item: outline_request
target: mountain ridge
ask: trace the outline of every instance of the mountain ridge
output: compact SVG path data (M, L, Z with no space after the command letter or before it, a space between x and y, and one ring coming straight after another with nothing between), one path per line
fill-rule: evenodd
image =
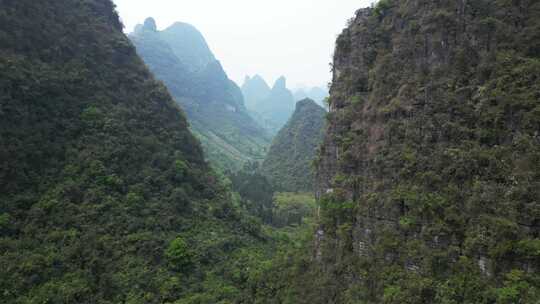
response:
M249 114L244 104L244 99L240 89L233 81L229 79L220 62L215 59L201 33L192 26L185 23L178 22L162 31L153 32L143 31L135 32L130 37L136 46L139 53L159 79L163 80L170 90L178 103L184 108L193 130L202 143L208 158L212 164L221 170L239 170L245 162L254 161L263 158L270 141L270 137L266 132Z
M154 304L179 301L186 303L209 303L241 301L244 283L232 278L257 265L249 262L246 252L256 252L267 237L256 224L235 207L233 196L205 161L201 145L189 130L187 119L164 85L156 80L138 56L134 47L124 33L112 2L108 0L66 0L48 1L18 0L0 2L0 105L0 287L2 303L143 303Z

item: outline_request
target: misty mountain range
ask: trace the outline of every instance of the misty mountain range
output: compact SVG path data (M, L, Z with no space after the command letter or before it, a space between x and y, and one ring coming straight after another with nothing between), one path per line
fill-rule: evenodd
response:
M209 160L219 168L235 170L241 167L245 162L263 159L271 138L267 133L250 115L244 105L244 99L240 88L229 78L219 62L211 51L201 33L191 25L179 22L175 23L162 31L158 31L154 19L148 18L142 26L137 26L135 31L129 36L140 55L153 73L166 84L175 99L185 112L190 123L193 131L202 143Z

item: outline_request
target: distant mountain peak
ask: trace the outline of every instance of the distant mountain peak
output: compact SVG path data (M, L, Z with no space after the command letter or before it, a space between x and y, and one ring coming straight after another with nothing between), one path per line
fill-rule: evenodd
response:
M199 32L199 30L194 26L188 23L184 22L176 21L178 22L175 22L166 29L181 29L179 28L186 29L191 29L196 31Z
M296 110L298 110L307 107L311 107L316 106L314 107L320 108L320 106L313 100L309 98L304 98L306 99L301 100L296 103Z
M299 88L294 91L294 96L296 101L299 101L308 98L314 101L320 106L325 107L324 102L325 98L328 97L329 93L328 90L325 90L324 87L311 87L313 88L306 87L302 87L304 88Z
M221 169L234 171L240 169L245 162L263 158L270 140L265 130L250 117L245 106L241 90L227 75L220 61L216 60L201 32L191 25L183 22L177 22L163 30L154 32L142 30L130 36L139 54L158 79L162 80L185 112L194 131L198 136L206 152L208 160L215 166Z
M282 76L278 78L275 83L273 89L286 89L287 83L286 78L283 76Z
M256 74L251 77L248 75L245 77L243 86L246 87L252 86L256 86L265 90L269 91L271 89L270 88L267 83L263 77L257 74ZM270 92L266 92L267 95Z
M194 26L190 24L182 22L176 22L159 33L161 38L169 44L179 59L193 72L202 70L209 64L216 60L215 56L211 51L202 33Z
M266 82L263 77L258 74L255 74L252 78L252 80L262 81L266 83Z
M151 31L156 32L157 31L157 27L155 19L151 17L148 17L144 22L144 24L142 28L142 30Z

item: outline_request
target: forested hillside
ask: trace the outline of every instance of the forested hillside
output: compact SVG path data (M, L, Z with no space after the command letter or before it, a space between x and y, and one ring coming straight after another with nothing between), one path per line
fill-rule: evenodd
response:
M313 162L316 156L317 150L323 139L326 111L315 103L313 100L306 99L296 103L296 109L291 118L274 139L268 154L263 163L262 167L262 171L269 179L275 188L282 191L297 192L313 192L315 179L313 174L314 170Z
M258 224L236 208L230 195L205 163L200 145L190 132L184 115L162 84L156 81L136 54L135 49L122 31L122 26L110 0L58 0L54 1L2 0L0 6L0 152L0 303L230 303L241 301L248 270L254 270L257 258L271 251L258 249L268 243Z
M253 117L263 125L270 134L275 135L288 121L295 109L295 101L292 93L287 87L287 81L285 77L278 78L270 90L267 84L260 76L257 75L252 78L247 77L242 87L242 91L249 105Z
M177 22L163 31L158 31L154 19L148 18L143 26L139 26L130 37L137 49L138 53L158 79L162 80L168 88L177 102L185 110L193 131L201 141L208 159L218 168L224 170L239 170L247 161L255 161L263 159L270 141L270 137L264 129L252 119L245 107L241 90L235 83L228 78L219 61L215 59L201 33L189 24Z

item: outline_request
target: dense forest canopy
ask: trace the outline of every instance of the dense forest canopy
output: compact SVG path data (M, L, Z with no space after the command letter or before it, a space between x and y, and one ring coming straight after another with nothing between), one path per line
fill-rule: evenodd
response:
M262 171L269 179L272 184L278 189L293 192L313 192L315 180L313 163L319 146L322 142L324 131L326 111L310 99L305 99L296 103L296 109L292 116L287 123L279 132L275 138L262 165Z
M271 252L271 241L255 220L241 211L222 179L211 171L204 160L201 146L189 130L185 116L163 85L155 80L136 53L135 49L122 31L122 26L109 0L2 1L0 6L0 197L0 303L173 303L212 303L241 301L247 278L249 266L266 252Z

